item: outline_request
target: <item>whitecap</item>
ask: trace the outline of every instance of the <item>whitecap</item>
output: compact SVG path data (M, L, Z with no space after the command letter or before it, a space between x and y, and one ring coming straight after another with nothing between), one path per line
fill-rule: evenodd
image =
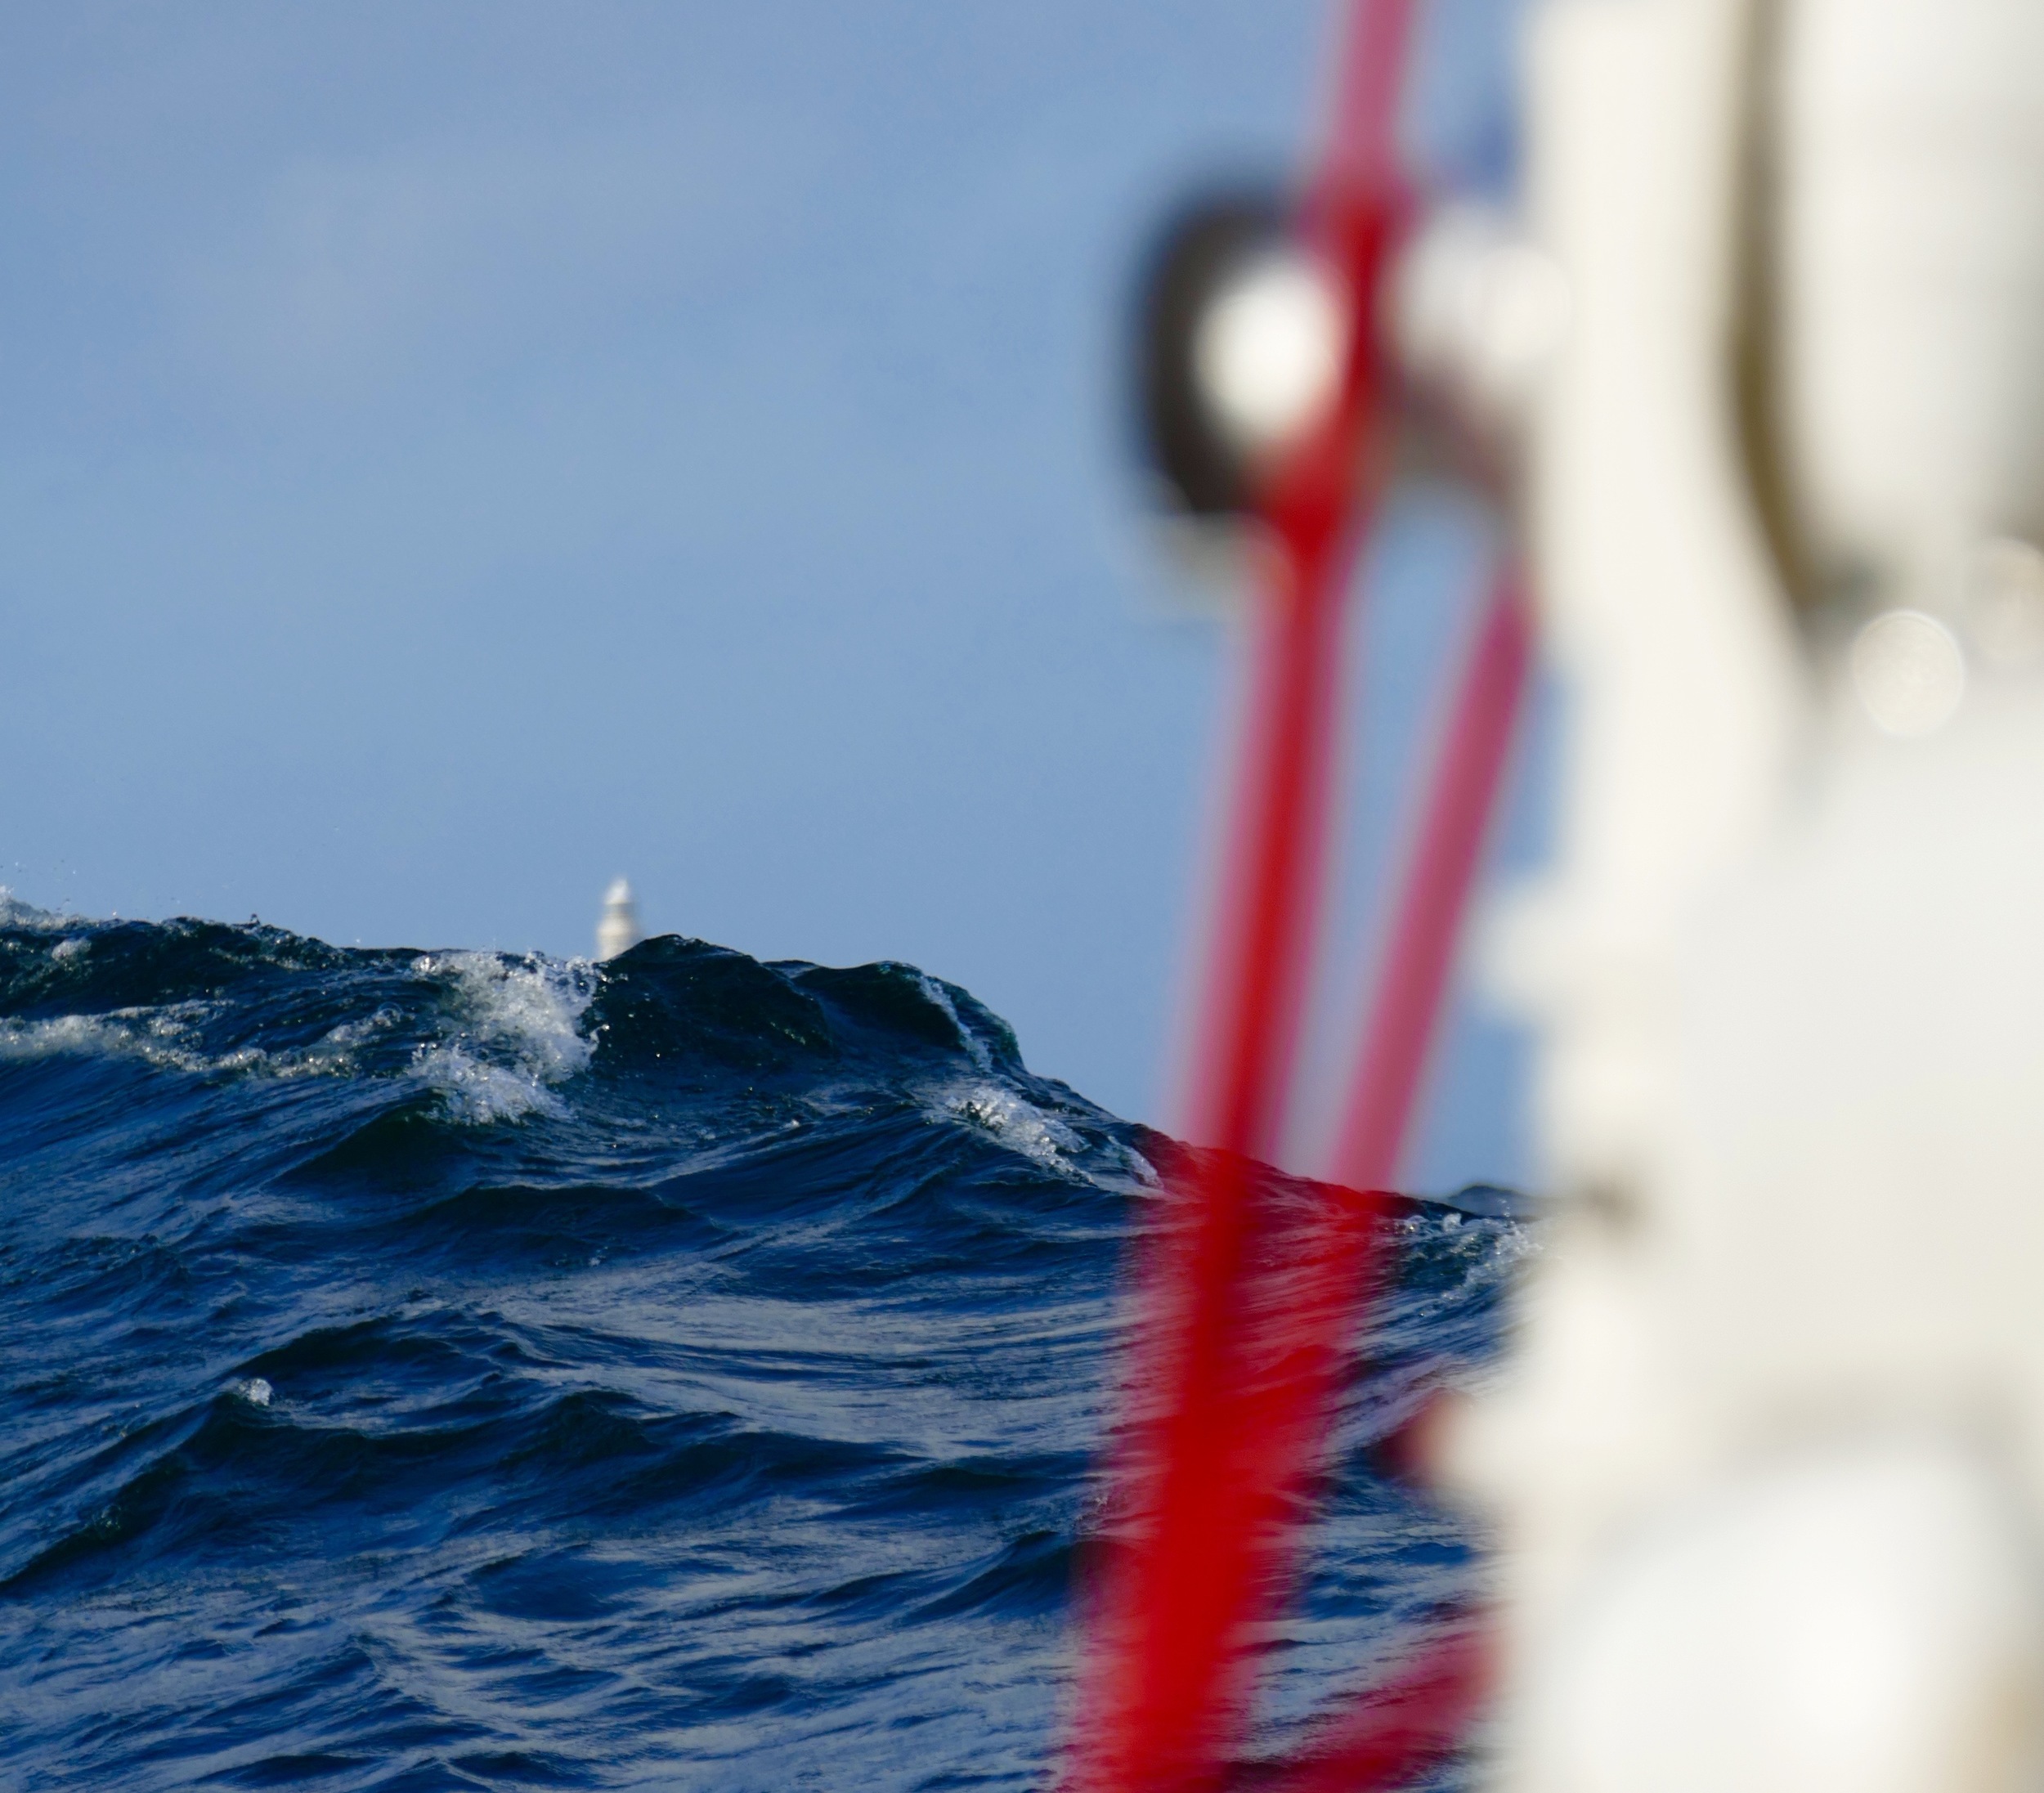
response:
M446 983L457 1026L451 1037L420 1046L414 1054L414 1074L442 1095L451 1118L476 1125L516 1119L536 1113L558 1117L567 1111L551 1088L586 1069L595 1048L578 1029L598 985L594 967L588 961L507 957L484 953L453 952L420 956L411 966L415 976Z
M947 1089L939 1097L940 1111L948 1118L966 1122L993 1134L1004 1144L1041 1163L1066 1168L1065 1154L1082 1150L1084 1142L1073 1129L1011 1090L990 1082Z
M984 1041L961 1020L948 991L941 982L917 968L913 972L923 995L947 1016L963 1042L975 1066L983 1073L992 1073L993 1067L991 1053Z
M59 930L71 926L73 919L39 908L16 898L9 887L0 885L0 926L12 928Z
M541 1078L527 1071L476 1059L458 1042L417 1047L414 1059L414 1071L424 1083L442 1094L450 1118L477 1126L518 1119L536 1113L555 1118L564 1116L567 1108Z
M201 1029L220 1006L213 1002L187 1002L157 1007L128 1007L99 1015L72 1015L30 1020L0 1018L0 1060L26 1060L59 1056L135 1059L157 1067L201 1075L255 1075L282 1078L350 1073L354 1067L349 1051L367 1029L363 1024L338 1027L302 1050L279 1054L247 1046L218 1054L204 1048Z
M71 1015L26 1020L17 1018L0 1019L0 1059L19 1060L61 1056L137 1058L163 1067L191 1071L214 1069L215 1061L190 1047L186 1038L188 1020L174 1011L127 1008L103 1015Z

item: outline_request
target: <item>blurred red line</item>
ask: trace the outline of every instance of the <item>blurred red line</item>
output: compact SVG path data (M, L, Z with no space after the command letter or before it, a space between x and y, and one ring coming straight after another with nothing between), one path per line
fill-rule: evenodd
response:
M1345 8L1347 16L1327 137L1319 170L1320 185L1387 195L1402 189L1397 140L1402 89L1406 78L1415 8L1412 0L1355 0Z
M1369 483L1362 464L1381 403L1374 302L1408 203L1396 177L1396 101L1411 21L1411 0L1356 0L1325 163L1307 192L1301 226L1347 280L1356 313L1348 369L1336 412L1276 478L1264 515L1280 549L1276 582L1257 621L1254 682L1193 1070L1189 1132L1208 1146L1171 1177L1182 1197L1141 1266L1142 1325L1131 1356L1114 1483L1115 1546L1105 1558L1065 1785L1077 1793L1153 1793L1221 1788L1247 1711L1254 1627L1275 1609L1297 1542L1297 1516L1382 1232L1377 1202L1338 1189L1280 1185L1253 1160L1271 1157L1282 1122L1320 895L1342 608ZM1351 1726L1339 1750L1302 1773L1367 1755L1368 1736ZM1399 1710L1428 1714L1423 1685Z
M1253 618L1253 682L1217 921L1195 1060L1187 1129L1198 1142L1259 1158L1272 1156L1283 1111L1314 928L1325 843L1334 702L1348 557L1342 531L1303 514L1284 537L1277 582Z
M1383 379L1375 312L1383 276L1410 205L1395 171L1395 106L1411 24L1413 0L1355 0L1350 7L1337 110L1324 161L1310 186L1299 221L1303 234L1345 280L1354 320L1342 390L1332 414L1273 478L1262 513L1279 548L1274 584L1256 621L1257 671L1243 754L1192 1086L1191 1132L1203 1142L1262 1159L1273 1157L1291 1080L1305 979L1320 908L1342 618L1354 556L1374 494L1374 470L1363 464L1380 420Z
M1531 623L1517 563L1508 562L1498 573L1465 669L1389 943L1331 1170L1332 1180L1359 1190L1387 1186L1395 1177L1411 1123L1422 1077L1437 1033L1458 939L1515 729L1530 660Z
M1210 1786L1239 1728L1245 1684L1244 1646L1280 1584L1290 1531L1286 1511L1311 1462L1369 1227L1361 1204L1342 1201L1280 1226L1260 1190L1281 1114L1320 881L1338 635L1353 534L1346 506L1359 419L1369 414L1374 384L1367 366L1351 382L1350 404L1289 473L1271 518L1283 548L1281 584L1266 598L1226 897L1217 936L1195 1087L1200 1134L1211 1145L1178 1181L1186 1204L1141 1278L1149 1334L1135 1351L1128 1386L1149 1410L1132 1417L1117 1481L1129 1540L1106 1576L1073 1784L1098 1791ZM1390 234L1383 217L1358 236L1369 249L1361 276L1372 281ZM1253 1257L1260 1249L1271 1259L1264 1278L1287 1293L1257 1307Z
M1295 1533L1293 1507L1322 1432L1322 1416L1339 1369L1342 1321L1353 1312L1356 1273L1378 1230L1374 1205L1322 1188L1280 1186L1244 1159L1212 1158L1195 1169L1187 1193L1192 1203L1226 1202L1235 1212L1228 1295L1221 1312L1163 1310L1148 1317L1160 1338L1139 1364L1135 1389L1148 1394L1158 1368L1176 1370L1159 1411L1137 1418L1134 1447L1123 1454L1118 1523L1126 1538L1109 1567L1084 1697L1087 1718L1070 1784L1091 1789L1186 1789L1218 1786L1221 1764L1239 1741L1248 1689L1248 1633L1273 1611ZM1220 1246L1205 1207L1182 1216L1159 1253L1160 1280L1181 1285L1196 1260L1210 1268Z
M1489 1679L1484 1640L1475 1630L1456 1633L1436 1644L1406 1673L1360 1696L1342 1718L1324 1728L1320 1742L1297 1761L1274 1769L1258 1764L1238 1773L1229 1782L1230 1793L1253 1787L1257 1793L1373 1793L1401 1786L1454 1751L1475 1713L1477 1701Z

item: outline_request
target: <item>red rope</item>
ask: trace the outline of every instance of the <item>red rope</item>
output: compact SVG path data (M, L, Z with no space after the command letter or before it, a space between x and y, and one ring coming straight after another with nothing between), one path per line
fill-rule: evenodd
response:
M1531 624L1519 572L1510 562L1499 572L1464 673L1396 919L1333 1163L1332 1180L1355 1189L1380 1188L1394 1179L1441 1012L1461 926L1515 728L1530 659Z
M1395 101L1411 17L1411 0L1356 0L1334 128L1302 217L1307 238L1348 280L1356 320L1347 374L1335 412L1280 473L1266 509L1280 571L1258 623L1256 673L1192 1085L1190 1130L1209 1148L1169 1168L1181 1199L1150 1246L1138 1280L1144 1309L1131 1356L1111 1518L1096 1580L1079 1711L1064 1777L1069 1793L1181 1793L1225 1786L1245 1727L1256 1627L1275 1611L1296 1544L1302 1490L1322 1442L1344 1351L1381 1254L1380 1204L1355 1189L1283 1183L1262 1170L1281 1128L1321 881L1342 603L1364 509L1357 470L1380 410L1374 303L1409 204L1395 177ZM1526 627L1515 583L1492 607L1462 693L1371 1030L1351 1132L1392 1162L1410 1110L1524 674ZM1304 1791L1391 1784L1452 1741L1479 1684L1473 1648L1455 1646L1363 1702L1283 1784Z
M1257 1764L1239 1772L1229 1782L1230 1789L1254 1787L1261 1793L1374 1793L1400 1786L1455 1750L1474 1714L1477 1697L1488 1679L1483 1639L1474 1629L1450 1634L1422 1655L1403 1674L1364 1694L1339 1721L1323 1727L1319 1741L1295 1762L1273 1768Z
M1377 1232L1366 1204L1276 1200L1253 1160L1270 1156L1281 1117L1318 892L1341 612L1355 533L1349 504L1355 444L1374 405L1376 368L1364 341L1338 415L1287 471L1269 515L1283 549L1284 576L1263 619L1246 772L1238 793L1230 882L1219 926L1195 1087L1200 1134L1212 1148L1184 1167L1181 1208L1141 1279L1149 1312L1129 1372L1132 1404L1116 1479L1121 1545L1105 1567L1070 1783L1091 1793L1213 1786L1239 1737L1247 1684L1244 1644L1282 1580L1293 1533L1287 1513L1318 1445L1361 1261ZM1360 290L1371 290L1391 240L1391 219L1382 208L1352 226Z

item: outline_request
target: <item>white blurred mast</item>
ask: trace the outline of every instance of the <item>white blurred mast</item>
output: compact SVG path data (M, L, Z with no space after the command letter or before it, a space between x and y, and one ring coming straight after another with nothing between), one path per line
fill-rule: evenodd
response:
M1522 495L1547 655L1570 696L1555 858L1496 929L1497 977L1536 1034L1535 1123L1557 1214L1525 1279L1503 1371L1436 1432L1437 1471L1495 1526L1501 1682L1487 1781L1492 1793L2025 1793L2044 1785L2044 6L2037 0L1537 0L1528 13L1528 227L1567 286L1571 331L1530 401Z
M635 902L629 881L621 876L608 888L596 932L596 957L600 961L615 957L639 943L642 937Z

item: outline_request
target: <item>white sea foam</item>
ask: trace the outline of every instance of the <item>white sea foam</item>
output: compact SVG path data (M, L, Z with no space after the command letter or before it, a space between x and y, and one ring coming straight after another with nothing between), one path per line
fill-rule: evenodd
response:
M8 886L0 885L0 927L57 930L69 927L73 918L43 909L16 898Z
M265 1378L258 1376L236 1385L235 1392L251 1404L258 1406L267 1407L271 1404L274 1392L271 1384Z
M1132 1147L1123 1144L1118 1146L1119 1154L1133 1177L1143 1188L1153 1191L1161 1190L1163 1186L1162 1177L1148 1159Z
M523 1069L478 1060L458 1043L419 1047L415 1055L415 1069L422 1081L443 1095L446 1113L455 1120L477 1125L518 1119L536 1113L558 1118L567 1113L566 1106L541 1078Z
M948 1118L966 1122L993 1134L1005 1145L1040 1163L1063 1169L1070 1168L1065 1154L1082 1150L1084 1143L1074 1131L1010 1089L990 1082L949 1087L939 1096L941 1111Z
M947 988L939 981L917 969L914 975L925 997L944 1012L957 1031L975 1065L982 1073L991 1074L993 1069L991 1054L984 1042L962 1021Z
M156 1066L198 1074L245 1074L278 1078L347 1074L353 1069L352 1049L388 1020L384 1015L336 1028L305 1047L277 1054L249 1046L223 1052L209 1052L203 1046L202 1024L219 1008L217 1003L189 1002L155 1007L127 1007L98 1015L73 1015L32 1020L0 1018L0 1061L16 1061L61 1056L132 1058Z
M597 974L589 961L504 958L493 954L462 952L421 956L411 967L417 977L444 982L452 997L457 1029L451 1037L418 1047L412 1062L415 1075L442 1094L451 1118L477 1125L514 1119L535 1113L558 1116L566 1109L553 1088L587 1067L594 1047L578 1030L580 1019L596 992Z
M69 1015L43 1020L23 1020L11 1017L0 1020L0 1060L16 1061L61 1055L113 1056L139 1051L139 1043L131 1030L107 1016Z
M26 1020L13 1018L0 1020L0 1058L16 1060L59 1056L131 1057L168 1068L195 1072L237 1068L197 1048L192 1036L206 1005L189 1002L159 1009L129 1007L101 1015L74 1015ZM236 1053L235 1060L253 1056Z
M451 1118L479 1124L564 1110L553 1088L587 1067L594 1047L576 1029L598 984L594 968L586 961L503 957L478 952L421 956L410 966L414 977L438 985L447 1000L433 1038L419 1042L412 1053L410 1074L443 1096ZM288 1078L354 1074L358 1051L376 1037L402 1027L407 1015L388 1002L368 1016L340 1024L307 1045L280 1051L246 1046L224 1051L208 1049L206 1029L222 1012L221 1002L194 1001L84 1015L0 1019L0 1062L65 1056L128 1058L195 1074ZM0 891L0 922L42 924L42 912L27 910ZM66 959L92 949L89 936L66 935L52 946L52 957ZM58 917L47 917L54 931L65 925Z

